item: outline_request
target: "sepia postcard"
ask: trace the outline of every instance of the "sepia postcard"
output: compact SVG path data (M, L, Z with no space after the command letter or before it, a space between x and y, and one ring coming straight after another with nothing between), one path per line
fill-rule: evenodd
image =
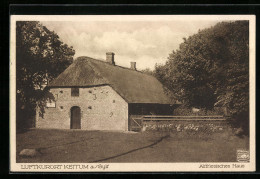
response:
M49 15L10 15L10 34L10 172L246 172L255 171L255 15L249 15Z

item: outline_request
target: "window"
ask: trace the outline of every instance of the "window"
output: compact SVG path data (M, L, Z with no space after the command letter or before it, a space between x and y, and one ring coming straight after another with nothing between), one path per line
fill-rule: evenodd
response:
M71 96L77 97L78 95L79 97L79 88L71 88Z

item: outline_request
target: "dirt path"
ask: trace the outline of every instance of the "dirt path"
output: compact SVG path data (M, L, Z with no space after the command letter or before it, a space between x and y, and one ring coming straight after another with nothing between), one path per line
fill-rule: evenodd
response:
M157 141L149 145L144 146L139 148L134 149L127 152L126 152L113 156L107 158L94 161L89 162L91 163L103 162L105 161L117 158L122 156L127 155L134 152L139 151L143 149L144 149L155 146L156 145L163 141L164 139L169 137L169 135L167 135L161 138Z

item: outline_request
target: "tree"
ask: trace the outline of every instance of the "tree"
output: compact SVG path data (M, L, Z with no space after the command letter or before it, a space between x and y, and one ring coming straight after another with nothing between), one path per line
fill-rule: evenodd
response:
M169 55L168 60L165 65L156 66L155 75L166 87L172 91L175 96L174 97L188 106L210 109L217 105L220 106L224 106L228 108L232 117L236 119L237 123L243 125L248 124L249 102L249 21L236 21L234 22L221 22L210 28L201 30L196 34L191 36L187 39L184 38L184 42L180 44L179 49L173 52Z
M149 75L154 75L154 71L149 68L145 68L144 70L141 70L141 72Z
M17 113L17 127L25 127L35 115L35 110L37 105L40 105L42 108L43 103L37 103L46 96L46 90L44 90L44 85L47 81L51 80L56 77L70 65L73 61L73 57L76 52L72 48L60 41L59 36L54 32L49 30L39 22L35 21L18 21L16 24L16 89L17 93L16 97Z

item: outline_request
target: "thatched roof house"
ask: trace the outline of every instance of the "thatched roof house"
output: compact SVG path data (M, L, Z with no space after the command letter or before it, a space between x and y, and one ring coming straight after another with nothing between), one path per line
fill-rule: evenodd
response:
M131 64L131 68L127 68L116 65L114 59L114 53L107 53L107 57L106 62L88 57L79 57L62 73L47 86L56 98L55 107L48 107L46 116L53 119L49 121L58 121L57 124L60 128L62 122L57 119L58 117L66 115L71 126L65 125L64 128L106 129L129 130L129 115L160 114L169 114L173 112L172 103L168 96L165 93L162 84L154 77L138 71L136 69L135 62ZM73 126L73 118L80 118L78 123L77 127ZM45 125L46 119L45 123L41 123L37 126L56 126L52 124ZM72 107L77 107L78 112L74 112ZM109 120L105 118L111 119L111 124L107 125ZM57 105L60 105L59 110L57 110ZM105 120L104 123L99 121Z
M109 85L121 96L129 103L148 103L171 104L170 98L165 95L163 87L161 83L154 77L150 75L145 74L134 69L113 65L104 61L97 60L89 57L80 57L75 60L75 62L71 65L62 73L54 80L49 84L49 87L83 87L103 85Z

